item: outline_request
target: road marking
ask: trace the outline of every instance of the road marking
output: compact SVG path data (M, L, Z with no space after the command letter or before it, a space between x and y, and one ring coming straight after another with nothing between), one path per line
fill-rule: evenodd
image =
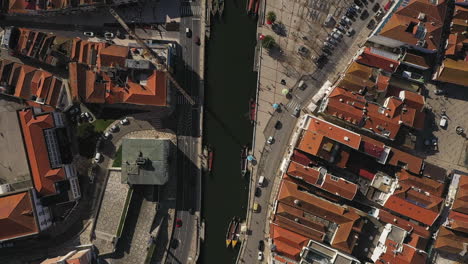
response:
M300 105L299 102L295 101L297 100L292 99L286 106L287 109L292 110L293 110Z

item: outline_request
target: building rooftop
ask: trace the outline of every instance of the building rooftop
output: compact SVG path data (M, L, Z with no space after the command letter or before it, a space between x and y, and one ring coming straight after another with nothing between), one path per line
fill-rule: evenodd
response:
M381 69L390 73L394 73L397 69L400 63L399 61L394 58L393 54L390 56L385 56L387 52L373 48L366 47L358 57L356 60L356 62L379 69Z
M468 214L468 175L461 175L459 181L458 189L456 195L455 200L452 206L452 210L456 211L461 213Z
M16 193L0 197L0 241L2 241L31 235L38 234L39 229L34 210L34 205L30 191L24 191L26 192Z
M448 228L442 226L439 230L437 238L433 247L439 251L447 252L451 254L464 255L466 251L466 246L465 246L468 242L468 236L465 234L460 232L454 231Z
M54 258L47 259L41 262L40 264L88 264L92 263L92 253L90 249L84 249L86 250L82 250L78 251L74 250L63 256L59 256Z
M435 222L439 216L439 213L425 208L422 206L418 205L415 201L404 199L394 195L391 195L387 200L384 205L384 207L391 211L396 213L410 218L424 224L428 226L432 226Z
M122 142L122 183L137 184L164 185L168 180L170 171L168 160L170 155L172 142L166 139L139 139L125 138Z
M55 194L57 193L56 182L65 180L65 171L62 166L56 167L52 167L52 161L50 160L48 148L48 138L46 135L46 131L55 127L55 121L52 113L48 113L40 115L35 115L31 109L27 109L18 113L20 119L24 141L26 148L30 167L33 178L34 186L38 193L45 196Z
M464 86L468 86L468 62L463 60L454 60L447 57L442 63L442 64L437 70L434 76L434 79L440 81L445 82L452 83Z
M280 253L280 254L292 259L298 259L303 246L307 245L309 240L308 238L297 233L293 232L281 227L274 223L270 223L270 235L276 248L276 252Z
M432 195L439 197L442 197L442 195L444 191L445 185L442 183L431 179L426 177L422 177L414 176L409 173L405 170L401 170L401 171L397 173L398 183L402 184L415 187L427 192L428 192Z
M429 50L437 50L441 44L443 25L446 16L447 4L445 0L441 0L436 3L429 0L411 0L408 4L399 8L385 25L379 34L383 36L409 44L416 45Z

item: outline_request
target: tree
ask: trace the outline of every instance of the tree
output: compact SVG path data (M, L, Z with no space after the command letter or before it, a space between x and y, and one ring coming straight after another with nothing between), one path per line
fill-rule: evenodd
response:
M269 35L268 35L263 38L262 43L263 48L269 49L273 48L276 44L276 43L273 37Z
M272 24L276 21L276 17L277 18L275 13L273 11L269 11L267 14L267 24Z

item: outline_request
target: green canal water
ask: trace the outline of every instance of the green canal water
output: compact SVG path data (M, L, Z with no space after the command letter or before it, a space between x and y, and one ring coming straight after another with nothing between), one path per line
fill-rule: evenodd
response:
M248 180L242 178L240 172L240 152L242 146L251 143L252 132L253 128L249 120L249 99L254 96L256 85L256 73L252 71L254 54L256 27L256 21L247 15L245 9L247 0L227 0L223 20L215 19L211 29L211 36L207 48L207 69L206 74L204 136L205 143L213 147L215 152L212 175L205 176L203 184L203 210L202 215L205 220L206 227L205 242L202 246L199 262L204 264L227 263L234 263L239 249L225 248L225 236L229 222L233 216L239 216L245 220L245 211L248 195Z

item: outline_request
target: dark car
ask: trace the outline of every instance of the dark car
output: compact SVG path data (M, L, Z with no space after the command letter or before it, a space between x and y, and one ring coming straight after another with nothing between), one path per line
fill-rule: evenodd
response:
M372 10L373 12L377 12L378 11L380 7L379 3L377 3L373 6Z
M202 44L201 43L200 37L197 36L194 41L196 41L194 42L198 45Z
M278 130L281 129L282 125L281 121L277 120L274 126L274 128Z
M176 239L172 239L171 244L171 248L176 249L179 245L179 240Z
M256 197L260 197L261 195L261 188L260 187L256 187L255 191L255 195Z
M316 65L319 69L323 68L328 61L328 59L326 55L323 54L318 57L314 58L314 60L313 60Z
M372 21L371 19L367 25L367 28L371 30L375 28L376 24L375 20L372 19Z
M365 20L366 19L369 17L369 12L366 10L365 10L361 13L360 18L361 20Z
M360 7L363 7L365 5L359 0L354 0L354 3Z
M332 53L332 52L329 48L325 47L324 48L323 46L322 51L328 55L331 55Z
M263 251L265 246L264 243L263 239L262 241L261 239L258 244L258 249L259 251Z

